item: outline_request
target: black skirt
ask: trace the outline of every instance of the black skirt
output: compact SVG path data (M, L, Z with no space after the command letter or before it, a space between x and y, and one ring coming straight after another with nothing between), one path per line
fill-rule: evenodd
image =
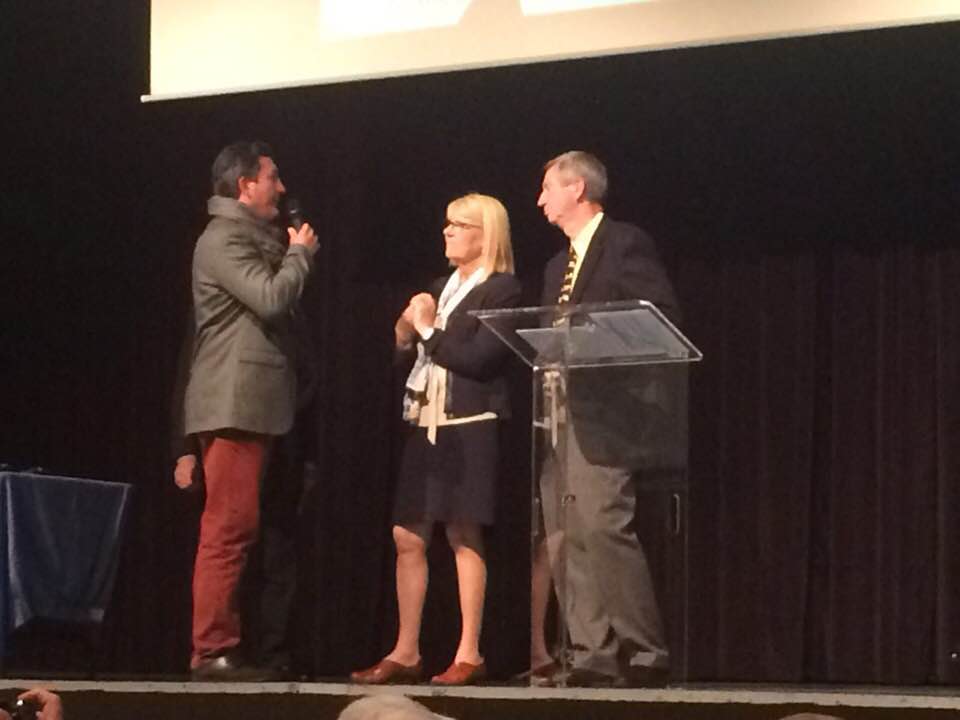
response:
M468 522L486 525L494 523L495 493L498 465L498 443L499 421L492 419L437 427L437 444L428 443L426 428L414 428L406 440L395 497L393 522L400 525L428 522Z

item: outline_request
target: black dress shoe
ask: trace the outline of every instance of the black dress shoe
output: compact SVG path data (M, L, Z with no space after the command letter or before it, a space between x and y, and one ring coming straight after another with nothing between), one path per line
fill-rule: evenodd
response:
M237 656L233 654L226 654L205 660L191 670L191 678L196 681L219 682L264 682L271 679L268 671L264 669L242 664Z

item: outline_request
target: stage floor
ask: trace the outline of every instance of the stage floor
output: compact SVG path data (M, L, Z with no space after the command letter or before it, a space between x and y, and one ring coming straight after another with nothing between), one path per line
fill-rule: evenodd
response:
M486 684L474 687L436 688L427 685L363 686L338 682L208 683L142 680L102 681L13 678L0 678L0 696L7 696L10 690L39 684L56 689L64 696L68 720L169 717L188 718L309 718L313 720L335 718L340 709L359 696L384 692L404 694L419 700L438 713L462 720L473 718L569 718L732 719L776 719L799 713L815 713L843 718L898 719L956 717L960 710L960 688L927 687L687 684L660 689L538 688Z

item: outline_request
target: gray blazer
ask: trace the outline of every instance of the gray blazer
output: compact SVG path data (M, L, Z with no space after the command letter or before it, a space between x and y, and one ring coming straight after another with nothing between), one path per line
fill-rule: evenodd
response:
M269 435L282 435L291 429L296 405L295 341L292 335L292 316L312 265L312 251L301 245L286 246L281 240L279 228L257 218L235 199L214 196L207 202L211 220L198 240L194 251L192 280L196 327L193 357L185 399L185 433L192 434L229 428Z

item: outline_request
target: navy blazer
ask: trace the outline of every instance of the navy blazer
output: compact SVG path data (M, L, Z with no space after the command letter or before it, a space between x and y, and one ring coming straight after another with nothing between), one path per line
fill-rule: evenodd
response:
M569 376L568 400L578 442L585 457L593 464L646 470L684 467L687 454L687 409L686 368L680 365L645 365L639 366L576 369ZM674 291L650 235L634 225L615 221L605 215L593 236L571 293L570 304L576 304L637 299L650 301L674 323L680 321L680 311ZM556 305L566 268L568 253L566 248L550 260L544 272L543 305Z
M492 411L502 418L509 417L510 407L506 384L503 375L504 364L511 354L511 350L475 317L469 314L469 310L508 308L519 306L522 286L512 274L492 273L484 282L477 285L462 300L449 316L444 330L435 330L430 339L424 342L425 351L435 363L448 370L445 412L450 417L464 417ZM430 293L438 300L449 276L438 279L431 284Z
M616 221L604 215L593 237L581 265L570 299L571 304L603 302L637 299L650 301L674 323L680 321L680 311L674 291L658 255L655 243L650 235L634 225ZM550 260L545 268L542 305L556 305L567 264L568 252L565 248Z

